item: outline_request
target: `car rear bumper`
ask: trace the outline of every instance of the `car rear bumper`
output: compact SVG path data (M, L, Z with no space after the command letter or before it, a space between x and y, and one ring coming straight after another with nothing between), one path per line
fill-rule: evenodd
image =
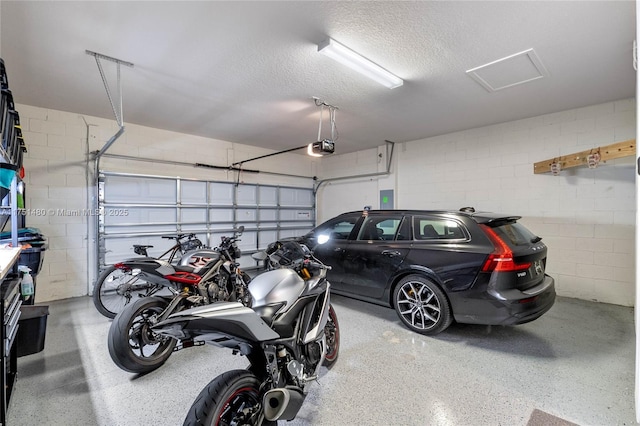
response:
M498 325L511 325L527 323L538 318L548 311L553 306L556 296L554 279L546 274L544 280L541 284L523 291L514 289L499 291L486 290L480 293L476 291L471 294L450 294L454 317L457 322L475 324Z

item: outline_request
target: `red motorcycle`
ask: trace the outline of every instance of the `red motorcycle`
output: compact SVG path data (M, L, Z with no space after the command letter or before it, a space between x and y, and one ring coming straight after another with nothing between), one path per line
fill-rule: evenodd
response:
M93 301L96 308L101 314L109 318L114 318L124 307L137 298L150 296L156 294L162 287L146 281L139 275L132 275L131 270L126 268L117 268L114 264L104 269L96 281L93 292ZM148 249L154 247L149 245L133 245L134 252L142 257L129 259L119 264L125 264L130 261L139 261L143 258L154 260L162 259L172 264L195 266L203 266L206 260L216 253L211 249L205 247L195 234L187 234L182 233L173 235L163 235L162 238L175 240L175 244L161 255L157 257L149 257Z
M202 344L187 340L180 341L181 346L176 348L177 340L154 333L151 327L174 313L194 307L207 305L219 301L239 302L246 306L251 306L251 295L248 290L249 276L239 269L237 260L242 255L237 243L244 229L242 225L234 233L233 237L222 237L220 245L211 251L203 251L203 257L209 259L203 267L181 266L173 265L166 261L150 258L133 259L113 265L114 267L141 279L159 288L167 288L170 293L166 296L159 295L141 298L129 304L113 319L108 336L108 347L112 360L123 370L134 373L145 373L160 367L175 350ZM197 258L197 252L192 255Z

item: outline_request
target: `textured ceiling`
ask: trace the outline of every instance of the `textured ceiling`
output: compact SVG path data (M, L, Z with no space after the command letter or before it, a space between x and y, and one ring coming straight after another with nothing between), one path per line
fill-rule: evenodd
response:
M382 145L385 139L400 142L635 96L635 75L632 65L632 44L635 37L635 1L389 2L229 2L1 1L1 54L7 66L10 86L18 103L109 118L114 118L94 58L84 53L87 49L134 63L134 68L121 67L125 122L280 150L302 145L317 139L319 112L312 95L339 107L336 118L339 135L335 151L344 153ZM468 76L465 71L533 47L549 73L545 78L491 93ZM406 80L404 86L390 90L317 53L317 44L328 36L348 46ZM115 64L102 62L111 86L115 89Z

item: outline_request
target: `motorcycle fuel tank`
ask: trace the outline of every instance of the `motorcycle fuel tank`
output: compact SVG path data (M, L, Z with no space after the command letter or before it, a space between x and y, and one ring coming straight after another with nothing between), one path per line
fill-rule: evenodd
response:
M212 260L216 260L220 257L220 253L217 250L201 248L190 251L184 254L181 258L179 264L181 266L186 266L201 267L205 265Z
M265 272L257 276L250 282L248 287L253 299L252 307L257 308L264 306L285 303L284 307L288 307L296 301L305 288L305 281L293 270L286 268L282 268Z

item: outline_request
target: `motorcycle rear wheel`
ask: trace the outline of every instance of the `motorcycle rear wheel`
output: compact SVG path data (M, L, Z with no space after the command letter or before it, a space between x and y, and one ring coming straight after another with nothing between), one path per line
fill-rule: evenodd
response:
M200 393L190 408L183 426L199 426L204 425L208 426L229 425L251 425L276 426L277 422L246 418L246 410L259 405L260 412L255 414L259 417L263 417L263 410L261 406L260 383L256 376L248 370L232 370L222 374L209 383Z
M160 297L146 297L137 300L125 307L115 318L110 327L108 337L108 347L111 358L117 366L126 371L139 374L147 373L160 367L168 359L177 343L175 339L158 335L151 331L150 327L155 324L155 319L168 307L169 301Z
M329 306L329 314L327 323L325 326L325 333L327 349L323 365L330 369L337 360L339 355L340 341L340 333L338 320L334 309L332 305Z
M112 266L110 266L101 273L95 284L93 294L93 302L96 308L100 313L108 318L113 318L127 306L131 301L151 294L156 291L156 286L134 276L129 272L125 272Z

